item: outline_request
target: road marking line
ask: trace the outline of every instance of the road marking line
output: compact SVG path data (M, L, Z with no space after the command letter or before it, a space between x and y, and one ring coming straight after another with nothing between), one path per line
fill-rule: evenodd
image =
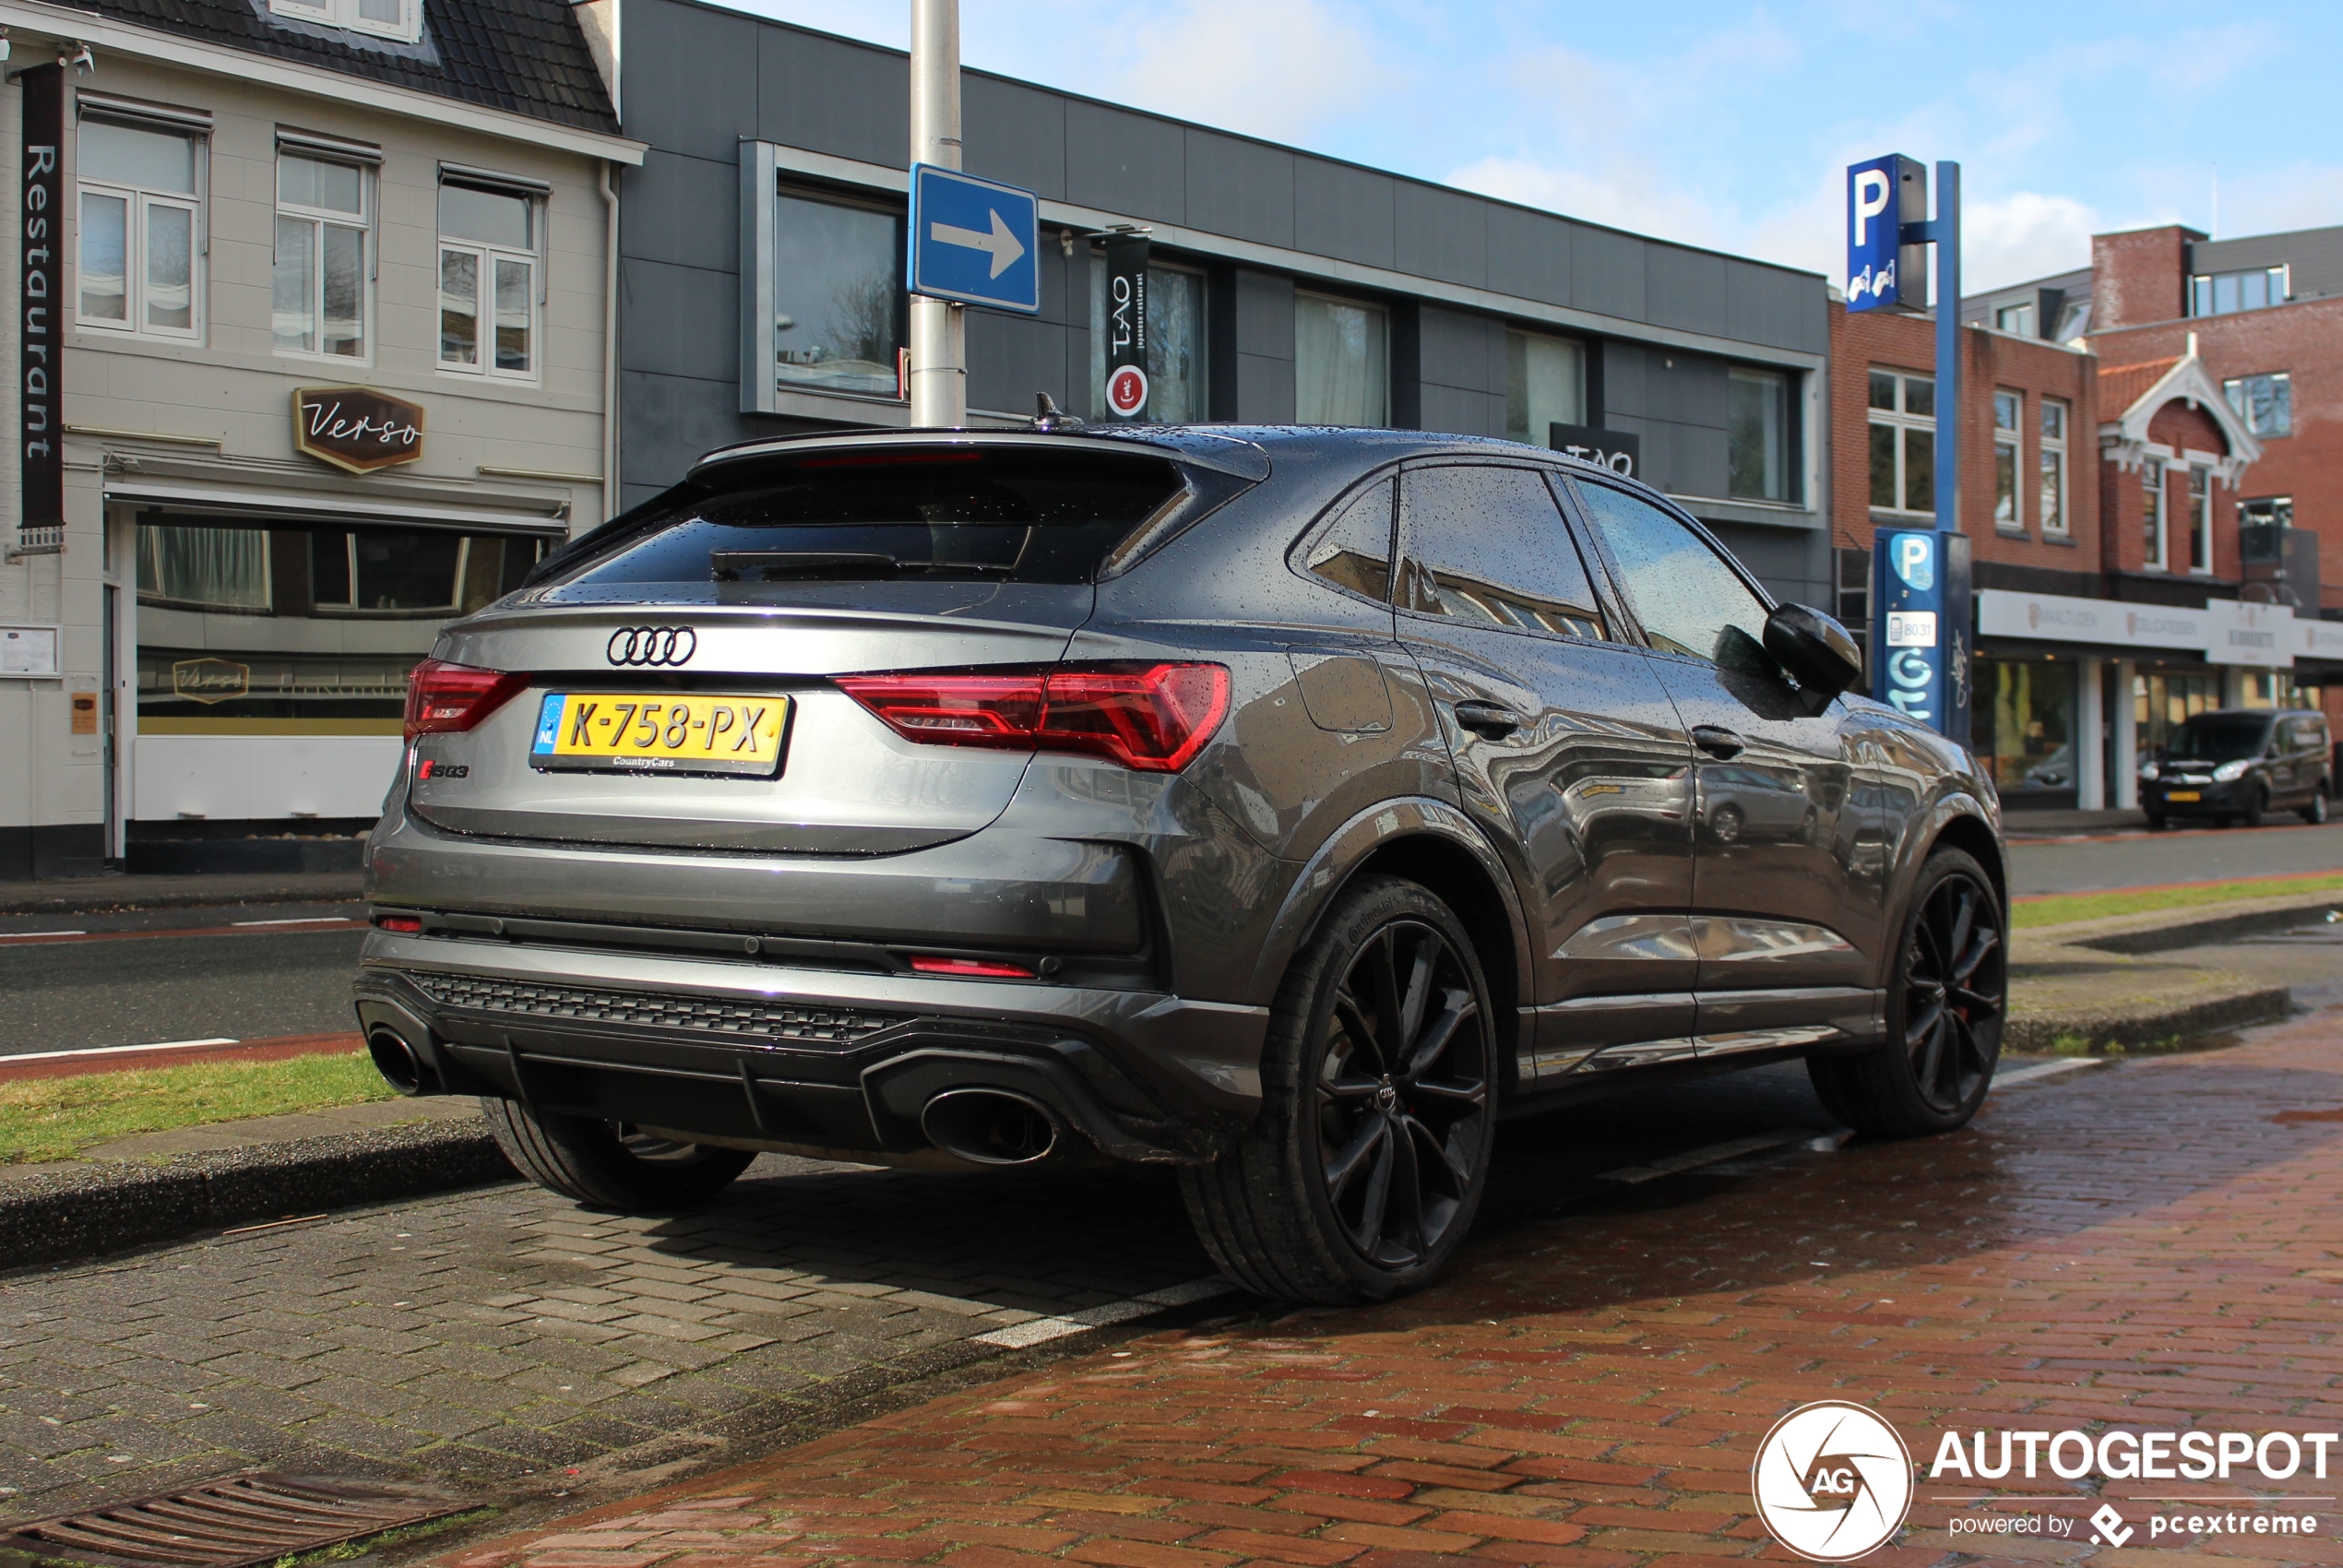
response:
M86 930L58 930L52 931L0 932L0 940L19 940L87 935Z
M27 1053L0 1054L0 1069L11 1063L69 1058L83 1058L156 1051L189 1050L235 1045L243 1042L233 1038L221 1037L154 1043Z
M1234 1291L1235 1287L1226 1280L1216 1277L1182 1283L1062 1315L1036 1318L973 1336L975 1342L1008 1348L1027 1348L1100 1327L1143 1317L1165 1309L1207 1300Z
M232 926L242 928L336 923L361 923L352 917L304 917L301 918L286 918L259 921L244 921L229 922Z
M2103 1064L2102 1059L2078 1058L2070 1060L2033 1064L2007 1074L1997 1073L1992 1087L1996 1090L2076 1070Z
M1687 1171L1741 1156L1795 1144L1819 1142L1821 1137L1811 1128L1787 1129L1715 1145L1644 1164L1624 1167L1598 1174L1596 1180L1636 1185L1663 1176Z

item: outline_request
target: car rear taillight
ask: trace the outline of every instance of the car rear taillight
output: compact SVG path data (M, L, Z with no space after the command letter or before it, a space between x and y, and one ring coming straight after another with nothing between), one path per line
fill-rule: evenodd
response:
M468 731L527 685L527 675L482 669L427 658L410 671L405 707L404 733L410 742L420 734Z
M1143 771L1176 772L1193 759L1225 716L1229 702L1229 671L1215 663L1160 663L1149 666L1058 667L1051 670L942 674L910 673L838 677L837 684L905 739L923 743L1082 753Z

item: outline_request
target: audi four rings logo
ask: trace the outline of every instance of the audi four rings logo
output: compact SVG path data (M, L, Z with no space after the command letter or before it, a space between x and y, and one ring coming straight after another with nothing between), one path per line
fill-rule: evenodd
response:
M689 627L622 627L613 634L605 650L609 663L619 666L680 666L689 662L696 648L696 633Z

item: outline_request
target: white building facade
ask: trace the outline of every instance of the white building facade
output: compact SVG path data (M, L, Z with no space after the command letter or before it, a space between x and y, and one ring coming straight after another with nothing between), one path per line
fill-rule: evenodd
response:
M641 163L641 146L619 137L594 10L544 0L182 0L169 28L119 0L79 10L0 0L13 73L0 101L0 145L18 173L0 184L0 220L20 238L0 258L18 327L0 342L0 398L19 448L0 482L0 880L144 870L287 870L356 863L356 835L375 814L398 757L405 675L447 620L508 591L545 549L609 515L617 490L610 403L615 169Z

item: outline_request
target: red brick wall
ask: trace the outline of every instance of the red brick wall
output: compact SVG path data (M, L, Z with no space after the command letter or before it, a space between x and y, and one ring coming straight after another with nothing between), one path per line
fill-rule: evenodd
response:
M2186 308L2186 244L2206 235L2173 224L2160 228L2094 236L2092 333L2169 321L2184 315ZM2100 353L2111 363L2130 362L2101 347Z
M1960 336L1964 348L1960 525L1972 540L1972 559L2072 572L2099 571L2097 359L2052 344L1967 327ZM1873 367L1933 374L1935 324L1928 318L1847 311L1831 305L1832 523L1836 545L1869 550L1875 524L1870 508L1868 374ZM2041 398L2058 398L2068 405L2067 534L2044 535L2036 500ZM2019 432L2019 529L1996 529L1992 400L1996 390L2014 390L2024 396Z
M2190 537L2188 471L2179 455L2190 451L2227 455L2227 442L2218 422L2206 412L2177 399L2164 405L2150 418L2149 441L2170 446L2176 456L2166 469L2164 487L2166 559L2162 569L2175 576L2187 576L2194 568ZM2121 470L2111 457L2096 465L2102 492L2101 513L2105 533L2101 559L2105 570L2135 574L2147 570L2145 475L2142 469ZM2214 557L2209 569L2214 576L2235 581L2240 572L2236 529L2236 494L2217 480L2212 487ZM2123 411L2116 409L2107 414L2111 422Z

